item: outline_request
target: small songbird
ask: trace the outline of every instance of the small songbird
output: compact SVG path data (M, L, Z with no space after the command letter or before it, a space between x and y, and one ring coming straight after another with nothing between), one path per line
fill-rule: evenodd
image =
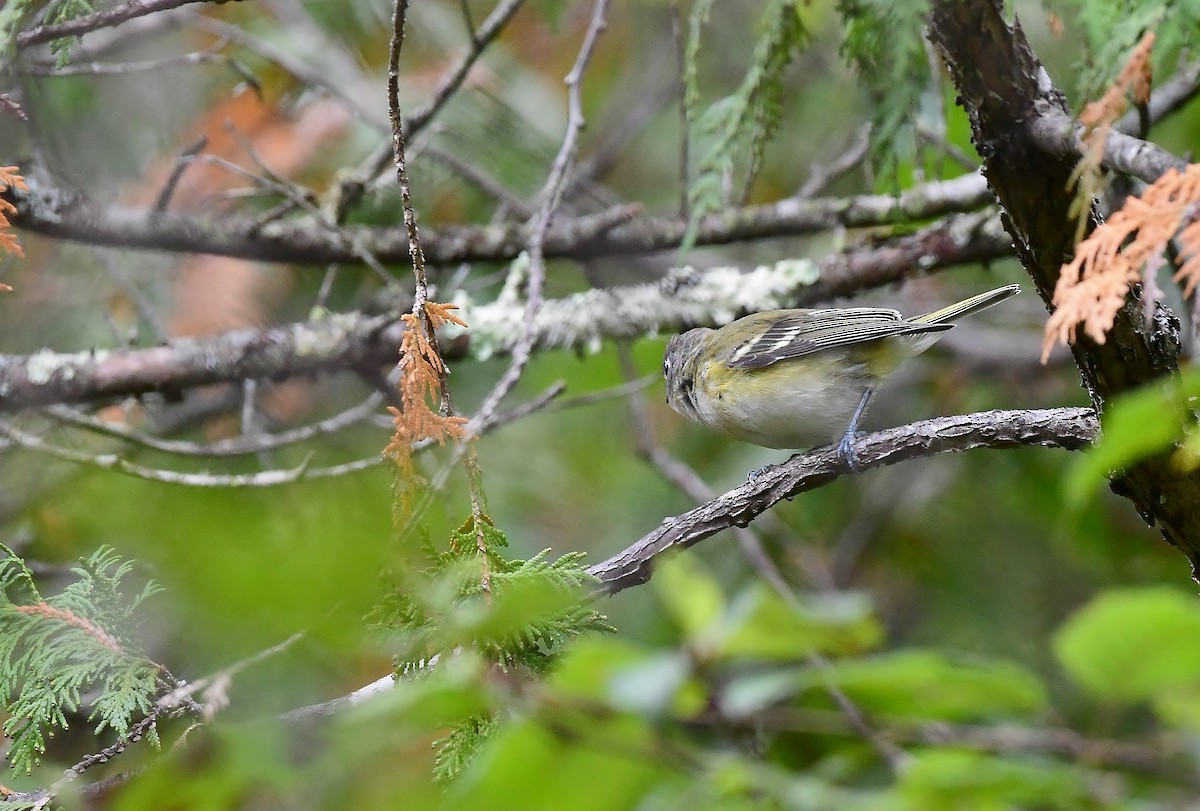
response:
M841 436L841 454L853 466L857 426L873 390L906 359L928 349L959 318L983 310L1019 292L1019 285L1009 285L986 292L928 314L909 318L887 308L791 309L754 313L717 329L697 328L672 337L665 352L664 367L668 404L680 414L733 438L772 448L801 449L831 442Z

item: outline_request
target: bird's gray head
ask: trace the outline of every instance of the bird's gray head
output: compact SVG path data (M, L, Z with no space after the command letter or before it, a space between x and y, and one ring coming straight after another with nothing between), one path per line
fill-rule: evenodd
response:
M713 330L702 328L697 328L674 336L669 340L664 357L663 370L666 381L667 403L679 413L694 420L699 420L696 404L694 387L695 377L699 370L699 357L707 335Z

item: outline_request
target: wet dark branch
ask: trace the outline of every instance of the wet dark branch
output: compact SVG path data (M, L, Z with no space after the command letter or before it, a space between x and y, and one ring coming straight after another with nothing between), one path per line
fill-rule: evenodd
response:
M650 579L655 558L674 549L684 549L723 530L745 526L778 502L826 485L852 472L834 446L796 455L780 465L768 468L742 485L678 517L666 519L661 526L612 558L591 567L588 572L600 579L611 594ZM924 456L983 448L1009 448L1033 445L1077 450L1091 443L1099 427L1091 408L1062 408L1037 410L1005 410L936 418L870 434L860 439L856 447L859 470L889 465Z

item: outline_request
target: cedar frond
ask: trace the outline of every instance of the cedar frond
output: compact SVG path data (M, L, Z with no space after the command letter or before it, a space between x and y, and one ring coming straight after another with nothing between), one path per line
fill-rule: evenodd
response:
M0 197L0 251L23 257L23 251L11 230L12 226L7 216L18 212L16 206ZM0 166L0 193L9 188L14 188L24 191L28 190L25 179L17 172L18 166Z
M1085 147L1084 155L1073 170L1068 180L1068 188L1076 192L1068 213L1077 220L1076 244L1083 240L1093 199L1099 194L1101 188L1102 170L1101 164L1109 135L1113 125L1126 111L1130 96L1136 104L1144 104L1149 98L1152 79L1151 54L1156 34L1148 32L1134 49L1114 83L1110 85L1101 98L1086 105L1078 119L1085 129L1081 139Z
M1183 173L1170 169L1138 196L1129 198L1123 207L1078 245L1074 259L1061 269L1054 296L1055 309L1045 327L1042 360L1044 364L1054 343L1074 342L1079 324L1094 341L1102 344L1131 286L1142 277L1143 272L1150 272L1161 266L1169 241L1180 231L1183 263L1175 278L1185 282L1188 296L1200 281L1200 226L1194 221L1200 204L1200 164L1190 164Z

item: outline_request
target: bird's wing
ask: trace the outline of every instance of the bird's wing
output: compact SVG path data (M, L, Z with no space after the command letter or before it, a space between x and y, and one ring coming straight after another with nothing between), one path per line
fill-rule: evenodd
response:
M732 368L746 370L762 368L783 360L794 359L821 351L899 335L941 331L953 327L948 323L916 323L903 319L898 311L882 308L852 308L819 310L780 310L760 333L747 341L735 351L729 363Z

